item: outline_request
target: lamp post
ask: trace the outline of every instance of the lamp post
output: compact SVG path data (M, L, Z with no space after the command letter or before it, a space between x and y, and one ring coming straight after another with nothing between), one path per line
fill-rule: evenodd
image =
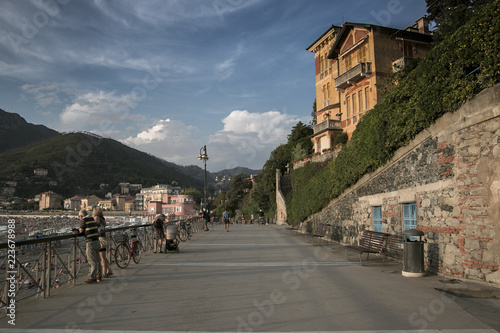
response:
M200 153L198 157L198 160L203 160L204 164L204 199L203 208L206 208L207 196L206 197L207 178L206 161L209 159L207 153L206 145L204 145L204 146L200 148Z
M228 185L231 180L231 178L230 174L226 171L222 171L222 177L218 176L215 177L215 181L218 183L224 183L227 181L228 181ZM222 205L225 210L226 207L226 203L225 205L226 197L226 193L224 190ZM220 191L222 191L222 187L221 185ZM227 178L226 176L227 173Z

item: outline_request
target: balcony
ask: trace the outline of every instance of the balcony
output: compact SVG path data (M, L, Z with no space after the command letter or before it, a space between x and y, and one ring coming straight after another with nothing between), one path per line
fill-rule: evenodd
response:
M342 90L358 82L367 77L370 77L371 71L371 63L366 62L364 63L360 63L347 71L335 79L335 87Z
M413 58L406 57L402 57L392 62L392 68L393 72L397 72L401 70L407 66L413 59Z
M314 134L314 135L318 134L327 130L333 130L342 131L341 126L341 122L338 120L328 119L324 121L313 126Z

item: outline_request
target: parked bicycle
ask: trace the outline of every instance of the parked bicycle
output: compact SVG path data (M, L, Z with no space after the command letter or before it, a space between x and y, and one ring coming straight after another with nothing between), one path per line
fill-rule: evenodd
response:
M116 247L114 255L115 261L118 267L124 269L129 265L131 258L137 265L140 261L141 257L141 250L142 246L140 242L134 234L129 238L127 234L120 234L114 237L115 241L119 245Z
M179 224L180 224L179 229L179 239L184 242L191 238L192 236L192 228L191 223L183 221L180 221Z

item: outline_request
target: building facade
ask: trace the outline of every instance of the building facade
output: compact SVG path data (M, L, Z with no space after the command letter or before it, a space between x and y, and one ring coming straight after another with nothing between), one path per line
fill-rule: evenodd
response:
M189 195L172 195L164 194L160 200L152 200L148 201L148 215L151 216L162 213L169 217L171 219L178 218L182 218L192 216L196 213L195 208L195 202L193 196Z
M431 49L432 35L428 29L429 20L422 18L414 26L401 30L373 25L347 22L340 27L333 26L321 37L307 49L315 54L316 80L316 99L317 103L316 122L312 139L314 144L315 153L321 153L332 149L335 136L342 132L347 133L349 139L363 115L374 107L381 97L381 87L388 84L387 78L395 71L400 70L412 59L422 57Z
M50 209L61 209L62 207L62 196L58 194L51 191L47 192L41 193L39 203L39 210Z

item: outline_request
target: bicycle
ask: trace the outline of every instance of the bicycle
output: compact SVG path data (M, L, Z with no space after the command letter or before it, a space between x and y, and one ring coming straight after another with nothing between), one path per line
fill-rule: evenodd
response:
M142 246L139 240L136 239L136 235L132 235L129 240L128 234L121 234L115 237L115 241L120 244L116 247L114 255L115 261L118 267L124 269L129 265L131 258L137 265L140 261L141 257L141 248Z
M185 222L179 222L180 226L178 235L179 239L180 240L184 242L191 239L192 235L192 228L191 223Z

